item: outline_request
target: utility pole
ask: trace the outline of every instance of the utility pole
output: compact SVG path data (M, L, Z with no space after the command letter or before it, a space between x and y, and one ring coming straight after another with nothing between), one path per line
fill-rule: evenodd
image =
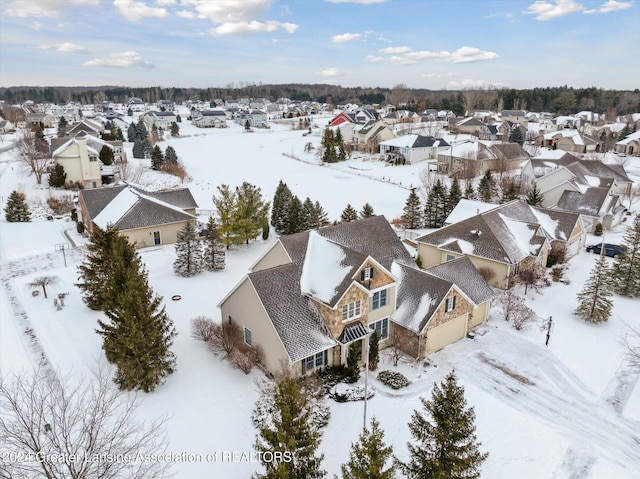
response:
M551 331L552 327L552 317L551 315L548 319L547 332L545 344L545 346L548 346Z
M63 244L56 244L55 246L55 250L58 251L62 251L64 260L65 268L67 267L66 255L65 251L68 249L68 245L65 243L61 243Z
M366 338L365 347L365 381L364 402L363 425L363 433L366 429L367 425L367 407L368 385L368 381L369 359L369 346L370 334L367 334Z

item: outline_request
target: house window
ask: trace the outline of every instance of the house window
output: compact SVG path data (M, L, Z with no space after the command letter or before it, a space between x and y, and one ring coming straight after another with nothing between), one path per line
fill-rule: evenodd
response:
M328 355L327 350L325 350L310 356L306 358L301 361L302 373L304 375L315 370L320 369L328 364Z
M383 319L370 324L369 327L373 330L377 331L381 341L387 339L389 336L389 321L387 317Z
M520 265L519 263L518 263L514 265L514 276L518 276L519 275Z
M446 262L452 261L453 260L457 258L454 255L448 254L446 256Z
M383 307L387 305L387 291L386 289L375 292L373 295L372 302L372 310L375 310Z
M372 279L374 275L374 271L373 268L366 268L362 270L361 271L361 281Z
M447 298L445 306L445 312L448 312L454 310L456 306L456 296L452 296L452 297Z
M228 324L232 324L232 316L230 315L228 315Z
M252 345L252 334L251 330L246 327L244 327L244 342L250 346Z
M353 302L346 304L342 307L342 320L345 322L360 316L361 314L361 299Z

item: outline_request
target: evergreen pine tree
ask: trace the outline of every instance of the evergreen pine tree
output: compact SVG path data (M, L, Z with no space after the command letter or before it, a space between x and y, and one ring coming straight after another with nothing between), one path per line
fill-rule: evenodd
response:
M156 295L148 283L148 275L136 253L134 259L129 264L125 264L117 257L113 258L117 268L124 268L127 272L122 287L122 291L116 298L115 304L105 311L107 321L98 321L99 326L98 333L103 336L103 349L108 360L116 366L115 382L122 390L139 390L150 392L163 383L167 376L174 371L176 362L174 354L170 350L176 331L162 304L162 298Z
M5 217L8 222L31 222L31 217L25 194L14 190L10 194L7 200L7 203L4 210L5 212Z
M213 195L213 202L217 209L219 221L219 234L227 250L236 240L234 230L234 218L236 217L237 201L237 193L231 190L228 185L224 184L217 187L219 195Z
M410 456L408 463L400 463L400 467L408 479L424 479L441 478L452 479L461 478L476 479L480 477L480 467L489 454L480 452L475 432L475 413L473 407L467 409L463 386L458 385L454 371L448 374L440 385L434 384L431 400L420 398L426 416L415 409L409 427L413 440L408 445Z
M514 126L509 136L509 142L519 144L521 147L524 143L524 137L521 128L518 126Z
M160 170L165 159L162 151L159 145L155 145L151 151L151 168L155 170ZM134 147L135 150L135 144Z
M311 224L314 217L314 205L311 199L308 196L302 204L300 214L298 231L306 231L311 229Z
M367 218L375 216L375 213L373 208L368 202L364 204L362 209L360 213L360 218Z
M384 440L384 432L380 427L379 422L374 418L372 418L370 427L365 429L360 435L358 443L352 443L348 462L341 466L342 479L393 479L395 476L395 464L390 464L388 468L385 466L391 457L393 452L392 446L387 446Z
M178 124L176 123L178 122L172 122L170 128L170 133L172 137L178 137L180 134L180 129Z
M176 116L176 121L177 123L181 123L182 121L181 117L178 113Z
M636 215L633 226L628 226L622 241L622 246L626 247L625 252L615 258L612 270L612 275L615 291L619 294L630 297L640 297L640 215Z
M590 272L582 290L577 296L579 304L574 313L585 321L593 323L598 323L607 321L611 314L613 302L611 298L613 294L613 287L610 268L609 268L606 257L603 253L596 262L595 266Z
M334 144L337 149L337 161L345 161L347 158L343 137L341 133L340 129L337 129L334 136Z
M324 404L316 400L293 379L288 377L277 384L271 397L261 399L265 404L258 403L253 414L253 420L258 432L254 447L260 456L266 473L253 475L254 479L320 479L326 477L326 472L320 468L324 455L318 453L323 428L328 422L329 410ZM290 461L280 461L268 460L275 454L284 457L290 457Z
M288 203L288 208L285 214L283 224L284 229L283 232L284 235L288 235L297 233L304 230L300 229L301 225L302 213L302 204L297 196L293 195Z
M58 124L58 138L62 138L66 136L66 128L68 124L67 120L66 119L63 114L60 118Z
M446 213L446 207L448 194L445 186L441 182L439 178L431 189L425 205L424 216L424 227L437 228L442 227L447 216Z
M380 335L377 330L374 330L369 339L369 370L373 371L377 369L378 364L379 360L379 345Z
M449 215L457 205L462 197L462 193L459 181L457 177L454 177L450 188L447 196L446 205L445 217L448 217Z
M173 264L174 272L180 276L189 277L199 273L204 269L202 245L199 239L197 239L195 225L190 221L185 224L177 234L177 241L175 245L176 258Z
M63 166L59 163L56 163L51 173L50 173L48 181L50 186L57 188L64 186L67 176Z
M334 134L332 128L326 128L324 132L323 138L321 143L324 149L323 152L322 161L326 163L334 163L338 161L338 155L336 151Z
M356 343L352 343L349 347L348 350L346 366L347 376L344 381L348 383L353 383L357 382L360 377L360 372L359 359L360 351L356 345Z
M491 170L487 170L485 174L481 179L479 183L478 190L478 195L481 201L486 202L492 202L496 194L496 181L491 172Z
M116 130L116 140L123 141L124 141L124 136L121 128L119 127L117 127Z
M281 234L285 231L286 216L292 196L292 194L286 183L280 180L273 197L270 223L275 229L277 233Z
M464 198L471 200L473 200L477 198L476 191L475 191L473 183L469 181L466 186L464 193Z
M348 204L341 214L341 221L344 222L349 222L354 221L358 219L358 214L356 210L349 204Z
M164 153L165 160L176 162L178 161L178 158L175 149L170 145L166 147L165 154Z
M534 187L528 191L525 199L526 203L532 206L540 206L542 203L544 198L540 191L535 184Z
M137 139L138 133L135 123L132 122L129 126L127 132L127 138L129 142L133 142Z
M328 216L321 204L317 200L314 204L313 214L310 223L310 228L315 229L326 226L330 223Z
M128 273L126 269L115 267L129 264L133 261L135 254L135 249L129 245L126 238L120 235L118 229L110 226L103 230L97 227L92 232L85 261L78 267L79 281L76 285L83 292L83 300L90 309L98 311L104 311L110 309L122 291L124 280ZM114 255L118 254L118 262L114 261Z
M139 159L145 158L145 139L135 138L132 153L133 153L133 157Z
M207 226L207 232L204 241L204 252L203 256L204 266L207 270L221 270L225 268L225 251L223 243L221 242L217 224L214 218L211 216L208 221Z
M101 162L105 165L110 165L113 163L114 159L114 155L113 151L111 147L107 145L103 145L99 153L99 158Z
M420 199L415 190L415 188L412 188L404 206L403 213L401 218L407 229L417 229L423 227L422 214L422 207Z
M237 203L233 220L233 225L234 235L239 245L240 243L249 244L249 241L258 237L262 233L263 225L268 222L269 207L269 203L263 200L260 188L248 182L243 182L242 185L236 188L236 193Z
M500 199L501 204L507 203L516 199L520 197L517 184L513 180L509 180L503 189Z
M143 121L141 120L140 119L136 125L136 132L137 130L136 138L147 139L149 138L149 134L147 129Z

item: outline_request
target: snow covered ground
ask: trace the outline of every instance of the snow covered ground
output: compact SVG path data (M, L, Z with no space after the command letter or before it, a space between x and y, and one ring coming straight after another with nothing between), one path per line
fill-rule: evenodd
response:
M584 252L570 261L565 283L555 283L540 293L528 292L527 301L541 319L539 324L518 333L492 311L489 321L473 339L465 339L429 357L427 363L402 362L398 367L413 383L396 392L369 376L378 393L368 402L368 416L376 415L399 459L407 458L408 422L413 410L420 407L419 397L429 396L432 385L454 368L466 390L467 402L475 407L479 440L490 454L481 477L493 479L636 478L640 467L640 383L637 375L625 366L620 342L628 324L638 324L640 301L616 296L612 318L604 325L589 325L574 317L575 298L597 257ZM191 278L180 278L172 272L173 246L160 246L139 251L150 272L150 285L164 298L167 309L179 332L173 348L178 358L178 370L156 391L143 397L140 419L169 414L170 451L202 455L204 460L173 464L177 479L213 477L242 478L259 469L258 464L223 456L223 452L251 452L255 434L250 417L258 393L254 380L262 375L256 371L246 375L225 365L190 335L190 320L198 315L220 318L216 305L275 238L232 249L227 256L227 268L221 272L206 272ZM86 375L104 359L99 338L94 331L99 314L86 308L74 283L77 279L76 267L83 257L82 240L69 219L35 220L29 224L6 223L3 213L0 222L1 297L0 304L0 371L3 375L36 365L42 356L59 372ZM233 187L246 180L259 186L269 200L282 178L296 195L320 201L334 220L349 202L359 210L366 201L389 219L400 216L411 185L417 185L424 165L396 167L379 162L353 160L334 166L321 166L314 154L303 153L307 141L319 146L319 135L304 136L285 125L273 125L271 129L245 133L238 124L224 130L200 130L182 122L180 138L164 141L161 146L173 145L192 179L187 183L201 208L211 208L216 186L225 183ZM324 466L332 476L347 459L350 446L362 428L363 403L331 403L332 417L323 437ZM48 188L37 188L32 177L23 174L15 160L15 149L0 153L0 192L3 208L10 191L21 187L30 199L46 200ZM63 310L57 312L50 299L32 296L26 284L45 273L59 277L50 294L68 293ZM140 183L153 188L178 184L174 177L148 171ZM546 333L539 328L550 315L554 325L548 346L544 345ZM621 226L606 234L607 241L619 241L625 228ZM627 168L640 180L640 162L636 157ZM66 243L69 247L65 259L54 245ZM203 457L217 451L218 461L208 463ZM378 369L394 369L387 357ZM170 301L178 293L181 301Z

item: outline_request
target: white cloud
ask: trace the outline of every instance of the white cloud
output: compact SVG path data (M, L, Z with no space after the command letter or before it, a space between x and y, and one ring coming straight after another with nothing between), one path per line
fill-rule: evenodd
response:
M408 58L410 58L416 60L426 59L433 58L438 58L441 54L437 52L423 51L417 51L415 52L409 52L404 55Z
M249 22L229 23L225 23L209 30L212 34L221 36L226 35L247 35L257 33L274 32L280 29L283 29L289 33L294 33L299 27L298 25L287 23L283 23L275 21L260 22L256 21L251 21Z
M358 33L343 33L345 34L336 35L332 37L332 42L335 43L341 44L360 39L362 35Z
M197 18L207 18L216 24L248 22L255 19L264 16L274 1L272 0L181 0L181 6L186 9L191 8L195 11Z
M193 19L197 18L197 16L195 12L186 10L180 10L176 12L177 16L182 18Z
M447 72L449 73L425 73L421 75L421 77L426 78L436 78L455 77L459 74L451 72Z
M38 48L43 49L54 49L59 52L67 53L80 54L89 54L90 52L83 46L71 43L65 42L66 43L61 43L53 45L39 45Z
M453 63L469 63L494 59L500 57L496 52L484 51L474 47L464 46L453 52L445 51L435 52L423 50L424 51L408 51L410 47L396 47L379 50L382 53L400 53L407 52L399 56L392 56L387 58L393 63L407 65L417 63L417 61L425 59L436 59L437 61ZM382 57L375 57L371 56L367 57L368 61L374 61L369 58L375 58L377 62Z
M176 4L176 0L156 0L156 2L155 3L161 6L167 6L174 5Z
M365 61L377 63L375 62L381 62L386 60L386 58L385 57L370 55L369 55L365 57Z
M384 54L398 54L410 52L413 48L406 46L400 46L398 47L389 47L378 50L379 53Z
M486 88L491 87L495 88L508 86L507 84L501 83L492 82L488 82L484 80L476 80L468 78L461 80L453 80L448 82L447 86L452 89L480 88Z
M444 51L440 52L438 59L440 61L455 63L468 63L493 59L498 58L498 54L494 52L484 51L474 47L464 46L451 53Z
M584 6L572 0L538 0L530 5L525 12L525 14L529 14L536 15L535 19L543 21L554 19L563 16L586 10Z
M149 17L164 18L168 16L168 12L165 8L151 7L144 3L131 0L114 0L113 5L124 18L132 22L136 22L145 17Z
M633 2L626 2L614 0L609 0L600 7L599 12L603 13L607 13L627 9L632 7Z
M25 18L26 17L39 17L56 18L69 8L77 6L98 6L101 0L10 0L4 3L3 8L7 15Z
M324 77L331 77L340 76L341 74L340 70L335 67L331 67L326 69L319 72L317 73Z
M418 62L416 60L409 58L405 56L392 56L388 59L394 64L399 65L410 65L415 64Z
M141 57L136 51L127 51L125 52L111 54L105 57L94 59L83 63L84 66L115 68L131 68L135 67L148 68L154 68L155 66Z

